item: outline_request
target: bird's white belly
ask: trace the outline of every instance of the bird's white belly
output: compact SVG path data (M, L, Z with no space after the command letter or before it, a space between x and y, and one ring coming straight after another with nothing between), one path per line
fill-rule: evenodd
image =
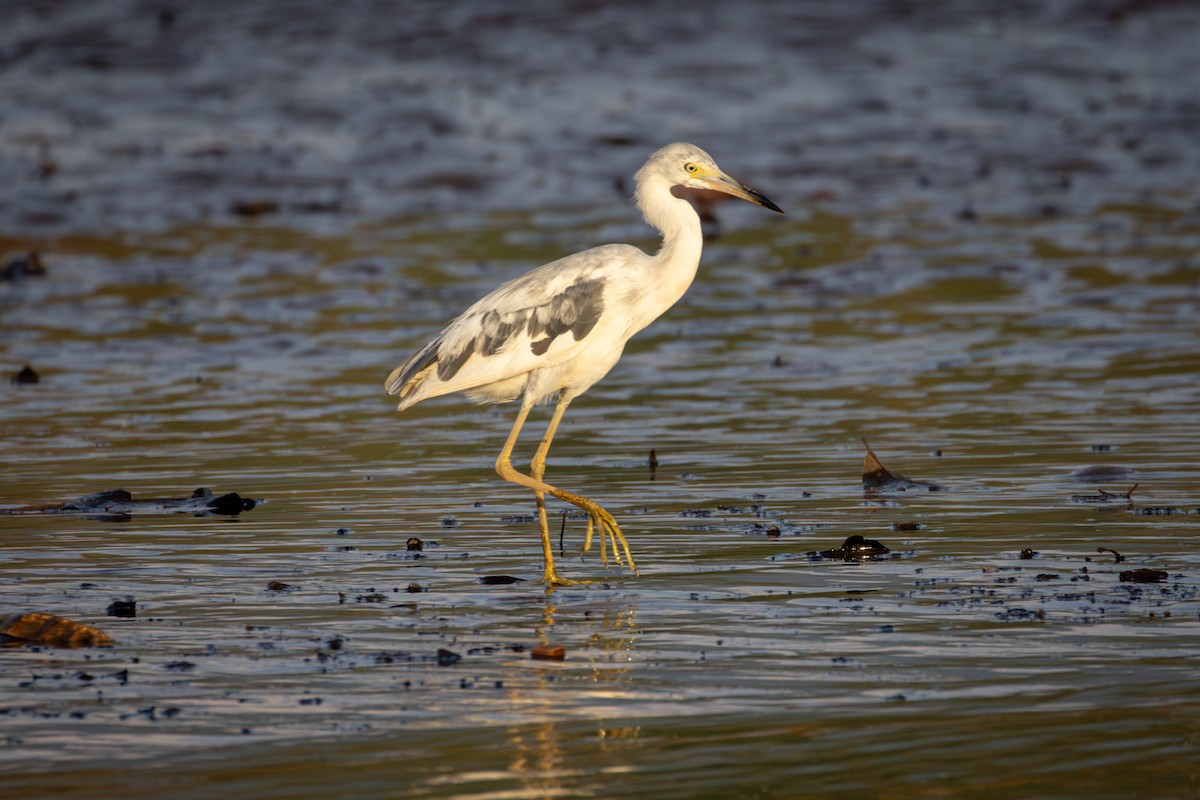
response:
M510 402L528 394L539 404L551 401L561 393L576 397L584 392L607 374L618 361L624 348L624 341L614 342L599 337L588 343L588 338L574 346L569 357L556 359L551 357L546 358L546 365L513 377L499 380L467 390L468 397L477 402L490 403Z

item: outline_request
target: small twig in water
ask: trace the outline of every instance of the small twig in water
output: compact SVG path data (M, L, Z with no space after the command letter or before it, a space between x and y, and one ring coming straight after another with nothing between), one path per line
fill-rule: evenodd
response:
M1099 490L1102 499L1106 501L1111 498L1124 497L1127 501L1132 501L1132 494L1140 484L1136 482L1126 493L1122 494L1118 492L1113 492L1111 493L1102 488Z
M560 557L565 557L564 543L565 527L568 514L568 511L564 510L561 514L562 520L560 530L559 544L560 548Z
M1125 557L1116 551L1110 548L1102 547L1098 547L1097 550L1098 553L1102 553L1107 552L1112 553L1115 559L1115 563L1120 563L1125 561Z

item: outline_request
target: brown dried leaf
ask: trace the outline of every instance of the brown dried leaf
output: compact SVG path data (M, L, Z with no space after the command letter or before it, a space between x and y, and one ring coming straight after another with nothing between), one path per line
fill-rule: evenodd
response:
M108 647L114 645L114 640L107 634L97 628L58 616L37 612L9 614L0 621L0 635L21 643L44 645L54 647Z
M531 653L531 658L537 660L565 660L565 649L562 645L548 644L544 644L532 648Z
M862 469L864 488L876 488L897 482L898 477L890 472L877 457L865 438L862 438L863 443L867 450Z
M888 470L878 458L865 438L862 438L863 443L868 451L864 459L862 472L863 488L867 490L883 490L906 491L910 489L919 489L929 491L941 491L942 487L938 484L930 482L912 480Z

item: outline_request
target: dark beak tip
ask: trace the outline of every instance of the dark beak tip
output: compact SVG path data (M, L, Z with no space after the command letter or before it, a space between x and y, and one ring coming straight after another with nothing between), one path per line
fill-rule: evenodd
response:
M769 199L760 193L754 192L756 202L763 207L781 214L785 213L781 208Z
M743 187L748 192L755 202L763 207L781 214L785 213L780 207L764 195L756 190Z

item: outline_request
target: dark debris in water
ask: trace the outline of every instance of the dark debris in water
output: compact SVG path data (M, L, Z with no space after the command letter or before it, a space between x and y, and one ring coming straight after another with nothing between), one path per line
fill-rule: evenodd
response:
M1022 607L1012 607L996 613L995 617L1002 622L1031 621L1038 622L1046 620L1046 614L1044 609L1029 609Z
M381 651L369 653L356 653L347 648L345 639L338 637L327 642L327 652L320 653L316 659L326 670L335 666L347 669L356 669L364 663L380 666L385 666L401 664L452 666L461 662L464 658L463 654L444 648L438 648L434 653L406 651ZM503 645L499 644L473 647L467 651L467 656L493 656L508 653L523 653L528 649L525 644L516 643ZM406 681L405 688L411 688L412 684Z
M158 721L159 717L170 719L179 715L183 711L178 707L168 707L160 710L157 706L150 706L131 713L124 713L120 715L119 719L123 721L129 719L139 717L153 722Z
M0 267L0 282L14 282L33 277L45 277L47 271L38 252L32 251L23 256L10 256Z
M1140 484L1135 483L1126 493L1111 493L1101 488L1098 494L1088 495L1073 495L1071 498L1072 502L1079 503L1108 503L1120 501L1132 502L1132 498L1133 492L1137 489Z
M123 489L116 489L83 496L77 500L57 505L29 506L0 510L0 514L79 514L102 520L115 521L127 521L134 513L189 513L196 516L217 515L235 516L253 509L262 502L234 493L215 495L207 488L198 488L187 498L155 498L135 500L130 492Z
M1158 570L1147 568L1140 568L1135 570L1123 571L1119 574L1119 581L1127 583L1160 583L1164 582L1169 578L1169 574L1165 571Z
M280 209L279 203L269 200L263 200L240 200L232 203L230 209L231 213L238 216L249 217L255 217L278 213Z
M10 382L14 385L30 385L40 383L40 375L30 365L26 364L22 369L15 373L10 378Z
M715 512L712 509L697 508L693 509L687 509L681 510L678 514L678 516L691 518L705 518L714 516Z
M777 540L810 534L830 527L825 524L816 523L810 524L797 524L789 522L781 517L769 522L754 522L742 528L743 533L753 536L764 536L768 539Z
M135 618L137 615L137 605L136 600L132 597L127 597L115 600L106 608L106 615L121 618Z
M748 506L743 506L726 503L719 503L713 508L689 508L680 510L677 515L686 518L709 518L721 516L739 516L752 515L759 518L768 517L769 513L765 507L759 504L752 504Z
M848 561L861 561L867 559L872 559L891 553L890 549L877 540L867 538L859 534L855 534L848 537L840 547L808 554L812 558Z
M1078 482L1091 483L1109 482L1128 478L1136 472L1132 469L1127 467L1115 465L1092 465L1080 468L1071 473L1070 477Z
M524 581L524 579L512 576L504 575L491 575L479 577L478 582L482 585L508 585Z

